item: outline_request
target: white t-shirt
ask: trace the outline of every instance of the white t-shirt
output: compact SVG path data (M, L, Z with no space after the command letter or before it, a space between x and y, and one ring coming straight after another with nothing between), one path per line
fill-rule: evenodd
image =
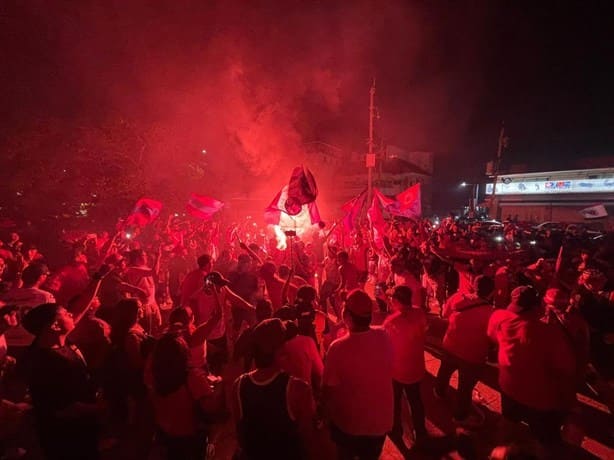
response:
M3 301L8 305L15 305L19 307L19 315L22 319L28 311L37 306L47 303L55 303L55 298L51 293L34 287L29 288L16 288L11 290L3 297ZM11 328L6 331L6 340L9 346L17 346L22 347L29 346L34 339L34 336L25 330L20 323L17 327Z
M393 352L391 342L385 331L377 327L364 332L351 333L333 342L329 348L324 367L323 385L330 388L330 410L332 422L342 431L351 435L383 435L391 430L393 419L393 402L392 369Z

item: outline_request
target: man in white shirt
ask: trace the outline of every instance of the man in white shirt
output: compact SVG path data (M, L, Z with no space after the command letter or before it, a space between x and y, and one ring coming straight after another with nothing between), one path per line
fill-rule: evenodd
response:
M392 345L389 338L384 330L370 328L373 302L364 290L356 289L348 294L342 315L349 331L347 335L336 340L331 344L326 359L323 377L323 404L332 423L331 429L332 437L338 448L339 458L374 460L379 458L386 435L393 427Z
M47 303L55 303L55 298L51 293L40 288L47 279L49 275L49 270L46 265L38 263L32 263L25 268L22 275L23 287L12 289L4 295L2 300L8 305L16 305L18 308L18 315L21 319L31 309L39 305ZM6 331L6 338L11 354L17 358L21 357L28 346L32 343L34 336L29 333L19 323L19 325Z

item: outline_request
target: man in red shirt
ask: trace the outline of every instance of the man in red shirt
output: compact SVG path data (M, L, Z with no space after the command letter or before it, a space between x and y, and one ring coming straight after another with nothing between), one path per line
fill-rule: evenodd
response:
M560 431L571 386L576 387L576 360L573 348L560 326L543 320L543 310L540 306L540 298L536 289L528 286L522 286L513 290L511 295L512 301L506 310L497 310L492 314L488 326L488 336L498 344L499 380L502 404L502 413L505 418L514 422L526 422L534 436L543 443L551 445L560 441Z
M434 390L437 396L443 397L448 387L451 376L455 370L459 371L457 404L454 413L455 420L461 423L466 423L470 414L473 390L479 378L482 366L487 358L489 346L487 331L488 322L493 310L491 298L495 284L491 278L481 275L473 280L472 290L475 294L459 291L451 296L444 305L443 316L449 320L448 327L443 340L443 348L445 353L442 358Z
M391 301L395 312L384 321L383 328L391 339L393 354L394 422L390 437L402 452L407 450L403 440L403 429L401 417L403 400L403 393L405 393L410 405L416 443L423 443L427 437L424 406L420 394L420 385L425 373L425 363L424 352L427 321L425 312L421 309L412 307L412 290L406 286L396 286Z
M212 270L212 261L211 256L207 254L200 255L197 260L198 268L187 274L182 283L180 289L180 306L189 306L193 295L202 288L205 276Z

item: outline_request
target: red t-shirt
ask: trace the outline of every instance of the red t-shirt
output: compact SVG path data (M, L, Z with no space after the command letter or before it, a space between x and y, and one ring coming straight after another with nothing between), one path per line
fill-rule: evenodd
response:
M493 308L484 301L474 296L457 292L445 302L443 316L449 318L449 324L443 340L443 348L451 354L471 363L482 364L488 356L489 340L487 334L487 327Z
M425 362L424 353L427 322L426 315L422 309L415 308L411 308L404 312L396 312L386 318L382 326L391 340L393 352L392 370L393 374L393 379L401 383L410 384L421 381L424 376L425 370Z
M156 423L161 430L169 436L178 437L190 436L197 433L198 425L198 421L197 404L202 398L212 394L213 392L207 379L207 373L203 370L194 368L189 370L186 383L172 394L164 396L158 395L153 389L150 391L155 417ZM149 380L148 385L153 388L153 380Z
M491 339L498 343L499 383L502 391L516 401L538 410L557 410L566 408L568 403L569 386L575 386L576 361L574 351L560 327L541 321L542 313L539 309L518 315L508 310L497 310L492 314L488 326L488 334Z

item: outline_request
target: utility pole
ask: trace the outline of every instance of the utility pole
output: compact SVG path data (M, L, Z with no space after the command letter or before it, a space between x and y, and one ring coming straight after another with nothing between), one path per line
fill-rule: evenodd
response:
M508 139L505 135L505 131L504 122L502 124L498 141L497 157L494 166L493 186L491 196L490 205L494 212L492 218L496 219L498 212L498 206L496 206L496 187L499 173L502 154L505 147Z
M374 150L374 125L375 111L374 100L376 87L375 86L375 80L374 78L370 90L369 119L368 153L366 155L366 166L368 171L367 206L370 206L372 197L373 179L373 171L376 162Z

